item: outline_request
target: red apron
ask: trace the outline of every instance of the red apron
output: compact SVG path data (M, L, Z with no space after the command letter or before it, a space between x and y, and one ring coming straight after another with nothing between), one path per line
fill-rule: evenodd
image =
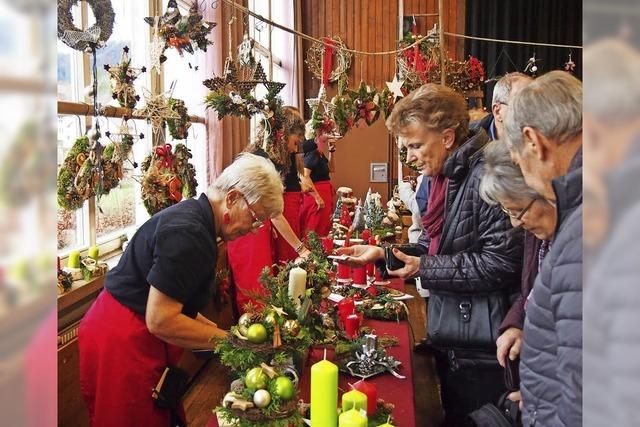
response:
M325 207L319 210L314 198L310 193L305 194L302 211L303 229L305 236L311 231L315 231L321 237L327 236L331 230L331 219L334 207L334 198L335 192L330 180L324 181L314 182L314 186L325 203Z
M283 215L290 225L294 233L298 238L302 239L301 232L301 211L303 200L303 192L284 192L283 196L284 206ZM296 259L298 255L288 242L277 232L276 243L275 241L276 258L275 258L278 263L285 263Z
M258 305L256 301L244 294L244 291L256 291L262 289L259 281L259 277L264 267L273 265L272 232L272 226L270 221L265 221L264 226L259 228L256 233L251 233L231 241L227 241L227 256L236 289L236 306L240 314L244 313L244 305L249 302L255 305Z
M156 386L166 366L177 364L184 349L166 343L150 333L147 328L144 316L136 313L121 304L105 289L100 294L80 323L78 335L80 374L80 385L93 427L162 426L170 426L170 411L157 409L151 396L151 389ZM180 415L184 418L182 409Z

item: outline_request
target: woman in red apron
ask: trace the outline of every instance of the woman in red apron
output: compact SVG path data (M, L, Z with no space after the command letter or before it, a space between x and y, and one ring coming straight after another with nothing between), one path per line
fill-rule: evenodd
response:
M271 163L256 156L245 154L224 170L207 194L203 194L197 199L187 199L154 215L137 230L116 267L107 274L103 290L81 321L78 336L80 360L80 383L92 426L118 427L173 426L176 418L184 420L182 408L177 402L172 411L156 407L152 394L166 368L177 364L184 348L197 349L212 348L211 341L225 337L226 333L199 313L212 299L217 253L217 236L229 241L258 229L263 221L282 212L282 186L279 175Z
M300 257L306 257L310 253L301 240L301 208L303 199L300 178L302 170L301 163L297 155L298 147L304 133L304 123L297 109L293 107L283 107L284 135L280 140L269 139L265 146L253 144L248 147L247 151L269 159L280 173L284 184L284 209L282 214L271 219L270 223L258 232L229 243L229 263L236 289L236 307L239 313L243 313L245 304L259 305L257 301L251 297L252 293L258 292L262 289L259 278L264 268L276 263L285 263ZM264 142L264 129L258 128L256 141Z
M305 193L302 211L303 227L303 232L305 235L312 230L322 237L328 235L331 229L331 217L333 212L335 191L330 180L330 172L334 172L334 160L333 155L335 148L333 141L329 141L328 148L328 157L326 157L318 146L314 140L308 140L303 143L304 175L314 183L316 191ZM324 145L327 136L322 134L319 138L322 145Z

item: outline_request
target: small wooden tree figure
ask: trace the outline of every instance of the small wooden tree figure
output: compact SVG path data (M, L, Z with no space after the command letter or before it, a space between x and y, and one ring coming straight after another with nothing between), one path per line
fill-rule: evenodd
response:
M352 226L352 230L359 235L365 228L365 219L362 204L361 206L361 201L358 201L355 212Z

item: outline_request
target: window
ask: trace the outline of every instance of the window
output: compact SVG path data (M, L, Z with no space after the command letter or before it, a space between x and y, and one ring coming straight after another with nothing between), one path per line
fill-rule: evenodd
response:
M75 212L68 212L58 209L57 221L58 239L57 249L63 258L70 249L84 249L97 243L102 249L117 247L123 236L132 234L149 216L142 202L139 182L141 173L139 166L152 149L151 127L143 120L128 120L128 124L133 134L144 134L145 138L134 142L132 160L139 165L134 170L133 162L125 163L125 175L118 186L105 195L90 200ZM113 99L108 75L104 68L105 64L115 65L119 63L123 47L127 45L133 67L146 66L147 72L139 75L134 84L137 93L141 98L136 107L144 106L144 89L150 90L157 71L150 69L149 50L150 28L144 21L152 7L166 7L165 1L153 0L143 1L111 0L116 17L113 32L105 47L97 51L96 58L98 81L98 104L118 106L117 101ZM201 83L205 78L205 53L200 51L180 57L172 48L164 52L168 58L164 65L160 79L167 91L176 80L173 96L184 100L191 115L203 116L206 89ZM69 48L58 40L58 101L93 102L85 97L86 87L92 83L92 57ZM60 114L58 121L58 133L57 156L59 166L77 138L93 125L93 117ZM186 144L191 149L198 182L198 192L206 191L206 127L200 123L192 123ZM123 122L120 117L101 117L97 118L102 134L101 143L105 146L109 141L105 132L117 133ZM96 22L90 9L85 2L81 2L72 9L76 26L81 27L82 7L87 9L87 27ZM167 131L167 142L175 144ZM181 3L181 11L186 14L187 10Z

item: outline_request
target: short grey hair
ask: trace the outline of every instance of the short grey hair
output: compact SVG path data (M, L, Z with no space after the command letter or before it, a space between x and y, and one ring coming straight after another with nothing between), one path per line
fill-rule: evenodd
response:
M566 71L555 70L548 73L536 79L517 93L510 101L510 107L507 111L505 123L506 133L506 142L511 150L520 152L524 144L522 131L525 126L532 127L557 144L561 144L574 137L582 131L582 83Z
M513 73L508 73L498 80L493 89L492 101L492 105L503 103L508 103L510 94L514 84L520 81L532 81L531 77L525 74L518 72L511 72Z
M584 80L589 89L584 95L584 111L599 120L612 124L621 124L637 119L640 115L640 62L640 53L623 41L612 39L605 39L589 46L584 52L583 59Z
M503 204L508 201L527 201L541 197L538 193L527 185L522 174L520 167L512 162L508 147L502 141L493 141L486 145L483 151L484 157L484 173L479 188L479 193L481 198L490 205Z
M248 153L241 153L229 166L224 169L220 175L210 187L208 192L209 196L216 192L226 193L230 190L235 188L252 204L260 201L268 217L273 217L283 212L283 196L284 188L280 175L271 161L262 157Z

